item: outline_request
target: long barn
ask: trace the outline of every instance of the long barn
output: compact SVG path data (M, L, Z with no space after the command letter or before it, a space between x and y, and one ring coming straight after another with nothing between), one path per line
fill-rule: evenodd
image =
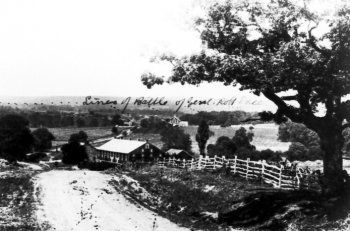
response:
M97 161L103 161L119 163L126 162L139 162L137 161L148 162L153 161L159 158L161 154L160 149L155 146L147 141L143 141L120 139L114 138L99 147L96 147L92 154L92 160Z

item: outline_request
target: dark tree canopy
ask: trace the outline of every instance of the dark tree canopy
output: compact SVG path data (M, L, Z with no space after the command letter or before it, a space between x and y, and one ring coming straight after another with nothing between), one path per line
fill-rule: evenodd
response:
M113 126L118 125L124 125L124 123L122 119L121 120L121 115L117 113L112 117L111 123Z
M250 141L251 142L253 141L254 133L250 132L246 132L248 131L243 127L242 127L236 131L234 136L232 139L233 142L238 149L255 150L255 146L251 145Z
M197 20L198 29L203 43L206 48L200 53L184 57L177 57L166 55L159 57L162 61L168 61L173 64L172 73L168 81L193 84L197 85L203 82L221 82L226 85L237 86L242 90L249 90L255 94L264 96L275 104L278 108L275 114L277 118L287 117L294 122L302 123L319 135L321 147L324 152L324 177L325 192L331 194L340 191L344 181L342 167L342 151L344 143L343 130L349 126L350 116L350 101L343 98L350 93L350 9L344 6L337 9L336 13L327 15L316 15L308 5L306 1L272 0L268 2L226 1L222 3L214 3L208 10L206 16ZM165 82L162 78L146 73L140 78L147 87ZM321 36L315 33L321 23L329 28ZM317 114L319 104L324 105L324 113Z
M233 158L234 156L234 154L237 149L237 148L234 142L229 137L225 136L220 136L217 140L215 144L209 144L207 147L207 152L209 156L213 156L215 155L220 156L224 156L228 158Z
M161 141L164 143L162 149L165 151L172 148L185 150L189 153L192 153L191 146L191 139L189 134L185 134L183 130L177 127L168 126L167 128L162 130L160 134L161 136Z
M49 150L52 146L52 142L55 138L51 132L46 128L38 128L32 132L32 134L34 138L34 147L35 151L44 151Z
M197 141L200 153L200 155L204 156L205 155L205 151L207 140L208 142L209 137L213 135L213 132L210 131L209 126L205 120L202 120L199 125L197 131L197 133L195 137L196 141Z
M84 131L80 131L77 133L75 133L70 136L68 143L87 143L88 139L88 135Z
M78 164L87 160L88 159L85 146L84 144L86 144L88 139L88 135L83 131L79 131L78 133L75 133L71 135L69 140L67 144L64 144L61 148L62 153L63 155L62 162L66 164Z
M0 156L6 159L11 162L25 159L26 154L30 152L32 148L34 141L33 137L28 126L29 125L28 121L24 118L18 115L14 114L10 114L4 116L0 118Z
M88 159L85 147L79 143L75 142L71 142L71 143L64 144L61 148L62 153L63 155L62 162L66 164L78 164L87 160Z
M118 135L119 132L117 127L113 126L111 130L111 131L113 134L114 135Z

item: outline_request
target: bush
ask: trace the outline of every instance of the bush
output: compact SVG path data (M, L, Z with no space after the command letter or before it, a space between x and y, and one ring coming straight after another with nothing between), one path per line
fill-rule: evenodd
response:
M47 154L42 152L38 152L29 154L26 155L26 159L28 162L32 162L37 163L41 160L42 160L47 157Z
M66 164L78 164L88 159L86 151L85 146L78 144L80 143L72 142L74 143L70 143L63 145L61 149L63 154L62 162Z

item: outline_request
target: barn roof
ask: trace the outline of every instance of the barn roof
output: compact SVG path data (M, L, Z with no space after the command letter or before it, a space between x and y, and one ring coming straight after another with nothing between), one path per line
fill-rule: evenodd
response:
M169 149L166 153L170 155L177 155L181 153L182 152L186 153L187 155L192 156L192 155L187 152L187 151L179 149Z
M182 152L183 151L185 150L177 149L169 149L166 153L173 155L174 153L176 155Z
M96 149L104 151L116 152L125 154L129 153L142 146L147 143L144 141L128 140L118 139L113 139L99 147L96 148Z

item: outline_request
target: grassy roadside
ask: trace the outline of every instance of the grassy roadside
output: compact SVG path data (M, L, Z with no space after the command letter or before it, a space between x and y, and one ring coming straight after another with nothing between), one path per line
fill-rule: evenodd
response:
M298 191L277 190L256 180L247 181L243 178L232 175L228 175L221 171L212 172L194 171L187 171L176 169L161 169L157 167L151 167L136 171L132 171L118 175L119 180L112 183L116 188L133 201L146 207L177 224L197 230L228 230L228 226L240 229L255 230L349 230L350 226L350 201L346 198L331 198L326 200L317 192L297 190Z
M39 230L37 227L34 210L35 210L34 199L34 187L32 178L37 172L31 171L23 171L18 169L14 169L6 175L4 171L0 178L0 230L5 231L34 231Z
M128 176L138 181L139 186L151 194L151 196L144 196L145 193L133 182L127 179L122 179L114 184L117 188L133 198L139 203L140 201L145 202L148 206L162 216L167 218L172 221L183 226L203 230L224 230L228 226L223 222L218 223L218 214L231 209L234 201L237 201L245 196L261 191L276 191L269 186L260 183L260 181L247 181L239 177L232 176L219 171L210 173L209 172L195 171L187 172L182 170L172 169L162 169L155 167L150 167L142 170L129 172Z

